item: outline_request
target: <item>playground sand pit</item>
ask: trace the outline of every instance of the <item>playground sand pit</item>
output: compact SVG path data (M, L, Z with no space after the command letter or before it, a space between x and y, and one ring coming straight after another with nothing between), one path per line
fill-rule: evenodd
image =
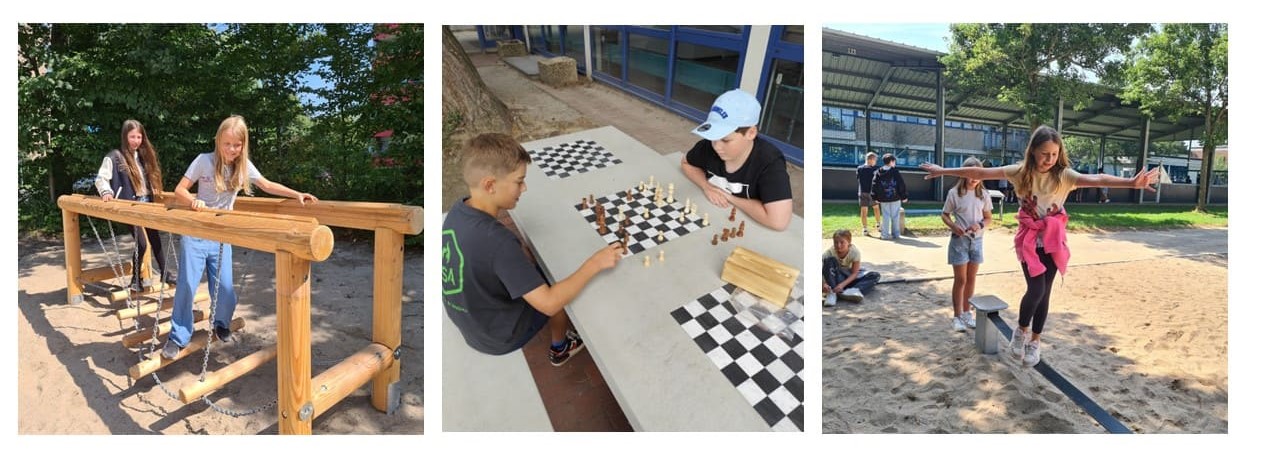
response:
M1227 298L1227 258L1225 254L1182 258L1161 258L1125 263L1071 267L1066 279L1055 282L1041 357L1130 429L1138 433L1226 433L1228 429ZM823 432L832 433L1101 433L1104 429L1035 370L1024 367L1003 354L987 357L976 352L972 332L951 332L950 279L923 283L882 285L862 303L823 309ZM978 277L977 294L994 294L1010 304L1011 310L1000 313L1011 325L1016 323L1017 305L1026 286L1019 272Z
M150 376L135 382L128 377L128 368L138 362L135 354L120 343L123 334L132 331L133 322L116 320L114 309L125 304L112 305L102 292L87 287L84 303L67 305L63 248L61 242L23 239L19 244L18 327L18 434L273 434L278 433L276 405L250 416L230 417L199 401L186 405L166 395ZM338 242L330 259L313 265L312 300L312 335L313 377L369 344L372 337L373 248L371 242ZM423 258L421 252L405 251L402 317L401 408L390 416L372 407L367 384L314 420L313 434L423 434ZM276 324L273 255L237 247L234 271L240 300L235 315L245 319L246 325L230 344L217 344L209 357L210 372L274 343ZM235 413L267 405L276 398L276 361L271 361L211 395L212 402ZM186 357L156 373L172 392L197 379L203 354ZM85 268L106 265L106 256L91 235L83 239ZM121 235L119 248L125 255L134 249L128 235ZM207 329L207 321L196 322L196 330ZM140 323L149 328L153 320L144 316ZM98 229L105 230L106 223L99 221Z

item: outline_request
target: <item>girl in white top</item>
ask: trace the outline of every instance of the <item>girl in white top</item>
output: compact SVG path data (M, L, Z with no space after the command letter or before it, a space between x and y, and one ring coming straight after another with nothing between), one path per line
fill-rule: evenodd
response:
M299 192L264 178L249 159L249 142L247 125L241 116L232 116L222 122L215 136L215 152L198 155L174 190L176 199L197 211L211 208L232 210L237 194L242 190L251 195L250 183L271 194L294 199L304 206L308 201L317 202L317 198L308 193ZM232 256L231 245L185 235L181 241L178 280L172 315L172 329L161 354L166 358L175 358L191 339L194 322L192 308L195 292L202 275L207 275L210 295L216 297L213 321L213 335L224 342L230 339L230 324L238 300L233 287ZM190 193L190 186L198 181L199 185L197 196Z
M958 331L976 327L976 321L970 310L969 302L975 291L976 272L983 261L983 233L986 226L990 224L992 205L989 192L982 186L982 180L967 178L959 178L955 185L948 191L942 211L941 218L951 231L947 254L949 264L953 266L954 275L952 293L953 312L952 329ZM982 167L981 161L971 156L963 162L962 167Z

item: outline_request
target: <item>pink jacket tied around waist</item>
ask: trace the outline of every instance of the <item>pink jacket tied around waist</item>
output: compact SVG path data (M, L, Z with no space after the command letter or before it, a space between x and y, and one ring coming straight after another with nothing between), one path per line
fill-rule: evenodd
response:
M1065 210L1055 214L1037 220L1025 210L1019 210L1017 217L1019 227L1014 239L1014 247L1019 261L1027 264L1030 276L1034 277L1043 274L1047 269L1040 261L1036 252L1036 239L1043 231L1043 245L1045 252L1051 256L1060 274L1066 275L1070 252L1066 242L1066 227L1069 217Z

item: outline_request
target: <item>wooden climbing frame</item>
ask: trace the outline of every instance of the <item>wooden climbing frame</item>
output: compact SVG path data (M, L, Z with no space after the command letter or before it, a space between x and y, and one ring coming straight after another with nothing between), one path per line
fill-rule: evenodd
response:
M173 193L162 193L155 203L120 201L104 202L94 196L66 195L57 200L63 214L68 303L82 302L84 284L113 277L109 269L82 269L79 214L173 233L198 237L276 254L277 345L247 356L182 389L181 397L184 402L194 401L277 357L279 428L281 434L310 434L314 419L359 388L372 381L372 405L381 411L392 412L399 406L399 394L404 235L416 235L423 231L423 208L395 204L327 201L302 206L292 199L237 197L236 211L210 210L197 212L181 207L165 206L173 201ZM327 259L333 249L331 226L375 231L373 311L373 343L313 378L311 369L310 263ZM155 357L135 366L140 369L153 360L158 368L172 362ZM149 275L149 261L143 261L143 276ZM126 337L126 344L140 340Z

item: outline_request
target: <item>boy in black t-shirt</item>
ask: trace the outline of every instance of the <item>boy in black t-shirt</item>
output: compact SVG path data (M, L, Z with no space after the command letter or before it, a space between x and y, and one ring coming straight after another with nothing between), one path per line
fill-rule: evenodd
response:
M757 125L761 109L759 102L744 90L736 89L725 93L716 99L706 121L691 132L704 137L688 151L682 163L683 173L700 188L713 205L723 208L735 207L756 221L774 230L785 230L791 221L793 200L784 157L777 148L759 136Z
M577 271L554 285L547 285L538 267L525 254L517 237L496 218L500 210L513 209L526 188L524 180L531 158L518 142L504 134L483 134L471 140L466 146L462 165L463 177L469 188L470 196L456 202L450 210L443 225L443 300L448 316L461 332L468 345L480 352L497 355L505 354L522 347L545 325L550 325L552 342L548 358L555 367L563 364L583 347L582 339L569 326L569 319L563 310L595 275L616 265L621 256L620 244L610 244L587 259Z

